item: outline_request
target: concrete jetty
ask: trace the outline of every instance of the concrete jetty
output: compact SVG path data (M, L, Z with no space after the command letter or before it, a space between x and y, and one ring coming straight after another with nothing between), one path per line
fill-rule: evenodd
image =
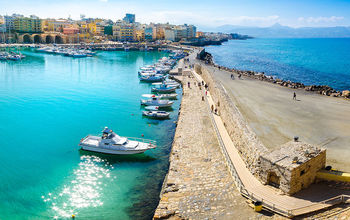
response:
M202 99L205 94L203 85L199 90L198 84L194 78L178 76L177 79L181 80L184 86L184 94L182 99L181 110L176 131L170 159L169 173L164 183L160 202L155 212L154 219L162 219L166 218L181 219L247 219L259 215L247 206L244 198L240 196L239 192L235 189L234 182L226 166L224 158L220 150L219 144L210 118L208 108ZM187 86L190 82L190 88Z
M210 137L215 132L219 141L219 147L222 151L221 161L226 161L229 172L239 192L245 197L253 201L262 201L264 209L289 217L304 215L328 208L343 202L350 201L349 189L343 185L330 187L327 183L312 184L309 189L305 189L293 195L287 195L274 187L262 183L257 177L256 169L258 160L260 154L268 153L268 151L249 127L237 107L231 108L236 103L229 101L221 102L221 97L226 96L225 100L230 100L224 85L212 77L215 71L208 70L200 75L193 73L197 81L192 81L191 78L183 77L178 79L183 80L185 93L177 130L173 147L173 152L170 158L170 167L168 178L164 183L164 189L161 195L161 200L155 214L155 218L169 218L176 217L188 219L201 219L205 216L211 218L224 218L224 216L217 216L217 212L209 212L216 207L225 207L220 213L225 213L232 219L230 208L224 205L227 200L221 200L216 203L211 200L207 191L212 185L203 188L207 181L206 176L197 174L211 170L197 160L202 157L197 148L208 145L208 140L204 139L204 144L198 136ZM208 95L203 102L200 96L204 94L203 87L196 96L196 88L186 88L189 81L191 86L203 81L209 85ZM206 106L207 114L210 118L214 129L209 129L208 125L203 129L204 118L193 124L201 114L201 109ZM322 163L325 159L323 151L316 150L314 154L315 159L314 164ZM196 192L200 197L199 201L208 201L207 207L199 206L191 200ZM218 109L219 114L215 114L210 111L210 106ZM304 147L308 145L292 143L288 146L294 145ZM253 216L257 214L247 211L248 216ZM240 207L238 214L245 213ZM255 147L262 146L262 152ZM188 191L184 190L189 186L193 186ZM236 190L232 189L231 193L236 194ZM235 218L242 219L242 214ZM194 64L193 58L189 64ZM301 177L306 172L300 172ZM231 139L234 134L235 140ZM235 148L237 143L239 148ZM294 163L294 159L289 162ZM217 179L218 175L213 177ZM242 200L241 204L245 204Z

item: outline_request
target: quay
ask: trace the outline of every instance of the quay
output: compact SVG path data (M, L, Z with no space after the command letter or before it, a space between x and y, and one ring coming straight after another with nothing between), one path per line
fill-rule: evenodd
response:
M250 154L242 154L241 149L237 149L231 135L227 129L227 118L222 118L220 110L227 108L225 101L218 103L219 89L228 93L221 83L216 80L213 74L216 70L207 68L205 64L195 59L195 52L190 57L190 65L197 65L195 69L187 72L189 76L181 76L177 78L184 83L184 93L178 125L174 140L173 151L170 157L170 164L168 176L164 182L160 202L154 216L155 219L176 217L187 219L201 219L200 213L206 213L208 218L223 218L228 213L235 213L235 209L251 217L255 215L253 211L246 211L242 208L228 208L221 211L222 216L217 216L218 213L205 211L218 207L225 207L226 201L221 200L216 203L208 203L207 207L201 209L196 203L190 204L196 193L195 187L186 191L187 186L194 186L206 184L207 179L192 170L188 171L185 167L197 170L201 169L211 173L215 173L197 160L211 160L200 154L195 154L194 149L201 148L204 153L209 142L204 139L204 146L198 137L208 137L216 134L219 145L215 150L221 153L221 161L225 161L229 171L237 189L229 189L226 193L233 195L235 200L248 207L243 200L236 197L237 192L252 202L261 201L264 209L289 218L296 216L318 216L317 212L329 213L323 209L330 209L334 205L350 202L350 191L348 185L335 186L326 182L316 182L309 187L291 195L282 192L271 186L261 183L247 163L245 156L249 158ZM211 197L205 196L207 190L212 188L217 194L224 186L219 178L215 188L209 184L206 188L198 187L204 194L199 201L204 200L210 201ZM202 130L201 123L196 120L201 112L206 113L201 116L209 117L211 122L205 126L213 129ZM209 85L209 90L205 96L204 86L201 90L193 85L203 81ZM210 111L211 106L218 109L220 113L216 114ZM234 101L226 94L226 98L235 106ZM236 117L242 116L237 107L237 113ZM189 81L192 88L186 88ZM251 139L244 143L248 146ZM344 216L350 215L347 211ZM203 96L206 101L201 101ZM206 111L201 110L206 107ZM182 208L184 203L186 208ZM190 77L194 77L195 81Z
M183 93L179 118L172 149L170 156L170 163L169 172L164 182L161 198L160 202L154 215L154 219L174 218L175 219L211 219L215 218L222 219L247 219L258 214L253 212L246 204L245 200L235 188L234 183L226 166L224 158L220 150L219 144L210 117L208 109L202 100L204 92L204 86L201 86L201 91L193 77L183 76L176 76L175 78L183 83ZM179 68L185 67L183 61L179 61ZM190 88L187 86L190 82Z

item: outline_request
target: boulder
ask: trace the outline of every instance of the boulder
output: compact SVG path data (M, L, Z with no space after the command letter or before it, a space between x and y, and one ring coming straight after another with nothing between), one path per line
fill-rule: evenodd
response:
M348 90L343 90L345 91L341 91L343 92L341 93L343 97L348 98L350 98L350 91Z

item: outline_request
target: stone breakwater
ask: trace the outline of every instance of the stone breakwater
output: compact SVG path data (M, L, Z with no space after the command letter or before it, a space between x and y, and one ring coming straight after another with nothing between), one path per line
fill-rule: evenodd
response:
M168 218L175 219L247 219L258 214L255 213L246 205L245 200L235 188L233 180L228 170L217 139L209 114L207 104L201 99L204 94L204 88L199 88L194 78L178 77L184 84L184 93L182 100L181 108L170 159L169 171L166 179L164 182L160 201L154 215L154 219L164 219ZM190 88L186 85L190 83Z
M203 66L196 64L195 67L195 71L202 76L202 77L209 86L209 90L212 95L214 101L219 104L218 110L220 115L224 122L224 124L234 144L240 153L242 158L245 162L248 168L253 174L257 174L258 170L257 167L260 155L262 155L268 152L268 150L261 142L256 135L249 126L248 126L240 112L234 104L226 93L224 89L217 80L213 78L210 72Z
M260 72L250 71L239 70L218 65L214 63L213 58L211 54L204 51L204 48L201 53L199 58L205 62L205 63L226 71L242 75L251 78L272 83L277 84L281 86L290 88L295 89L303 89L306 91L315 92L319 94L328 96L337 97L342 97L350 100L350 90L338 91L329 86L325 85L305 85L302 83L283 80L272 76L267 76L264 72Z

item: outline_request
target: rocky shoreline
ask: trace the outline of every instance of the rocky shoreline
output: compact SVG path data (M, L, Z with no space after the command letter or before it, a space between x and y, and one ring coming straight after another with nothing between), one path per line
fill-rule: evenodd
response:
M242 75L247 77L280 85L281 86L290 88L295 89L304 89L305 91L314 92L322 95L334 97L342 97L350 100L350 91L348 90L338 91L331 87L326 85L306 85L302 83L298 82L293 82L289 80L284 80L271 76L265 75L265 72L260 72L240 70L219 65L214 63L212 54L207 52L203 49L198 58L206 63L206 64L211 65L222 70L226 70L226 71Z

